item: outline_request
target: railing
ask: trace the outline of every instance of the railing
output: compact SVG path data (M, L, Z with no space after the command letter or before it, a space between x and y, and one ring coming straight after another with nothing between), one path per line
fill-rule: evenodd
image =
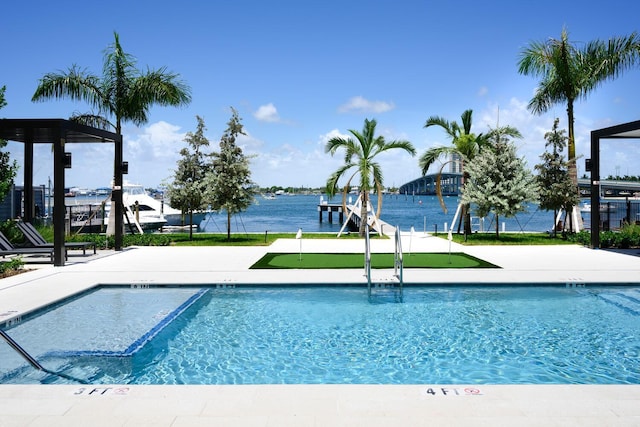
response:
M365 224L365 252L364 257L365 271L365 275L367 279L368 295L369 299L371 296L371 258L370 245L369 228L368 224Z
M402 298L403 294L403 255L401 238L400 231L400 227L396 226L395 234L394 257L394 275L398 278L399 282L400 298Z
M44 367L15 341L4 331L0 329L0 336L6 341L8 345L12 348L21 356L34 368L38 370L42 371L48 374L83 384L87 384L87 382L83 380L72 377L65 374L49 370Z

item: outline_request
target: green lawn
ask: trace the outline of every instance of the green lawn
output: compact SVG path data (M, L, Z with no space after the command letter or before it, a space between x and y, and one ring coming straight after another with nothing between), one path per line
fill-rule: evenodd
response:
M251 269L331 269L354 268L364 268L364 255L360 253L301 253L268 253L251 267ZM414 253L410 254L404 254L404 268L500 268L494 265L482 260L463 253ZM394 268L394 255L390 253L373 253L371 257L371 268Z

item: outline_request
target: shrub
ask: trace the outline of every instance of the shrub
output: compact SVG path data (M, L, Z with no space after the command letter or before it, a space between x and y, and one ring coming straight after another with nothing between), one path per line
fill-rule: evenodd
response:
M600 231L600 248L616 248L625 249L633 247L640 247L640 226L633 224L626 224L618 231ZM591 243L591 234L587 231L581 231L581 232L569 235L568 239L574 242L588 247Z
M19 271L24 267L24 263L20 257L16 257L6 261L0 262L0 277L4 277L12 275Z

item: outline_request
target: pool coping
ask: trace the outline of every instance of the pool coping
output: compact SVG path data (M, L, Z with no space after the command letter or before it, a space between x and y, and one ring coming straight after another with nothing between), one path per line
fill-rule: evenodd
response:
M424 396L428 385L388 386L315 385L219 386L91 386L79 393L78 386L0 385L0 425L54 425L92 423L108 418L110 425L208 425L215 423L238 425L399 425L467 424L596 425L640 425L640 385L593 386L589 385L502 385L482 386L482 396ZM251 271L247 268L268 251L297 251L300 243L294 239L282 239L267 247L134 247L117 253L100 250L96 256L74 259L65 267L44 266L30 272L0 280L0 322L61 300L101 283L138 285L179 282L187 284L364 283L361 269L314 272L299 270L277 271ZM469 247L453 244L453 250L462 251L498 265L503 268L473 271L406 269L403 276L408 283L485 284L563 283L569 285L604 283L625 284L640 282L640 258L637 250L629 252L594 250L578 246ZM302 242L304 251L356 252L362 243L356 240L310 239ZM404 240L411 237L414 251L447 251L447 240L426 235L418 238L403 235L403 248L410 247ZM372 251L387 251L386 241L372 241ZM375 271L378 280L388 280L389 271ZM437 388L455 388L459 385L432 385Z

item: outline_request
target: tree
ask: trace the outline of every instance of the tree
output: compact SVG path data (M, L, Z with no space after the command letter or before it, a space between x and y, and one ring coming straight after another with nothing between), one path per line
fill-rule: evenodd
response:
M469 205L473 203L478 215L483 217L493 212L495 216L496 228L496 237L499 238L499 216L511 217L526 210L525 202L535 200L536 190L534 179L524 160L517 157L515 145L511 142L508 136L513 133L519 134L516 128L506 127L494 130L488 133L490 144L483 146L473 162L467 165L466 169L469 179L465 185L462 197L462 202Z
M579 198L569 174L569 162L565 160L562 153L567 145L567 137L564 129L558 131L559 119L555 118L552 131L545 133L544 138L546 139L545 148L551 149L540 156L542 163L538 164L534 167L538 172L536 179L539 190L539 208L545 210L553 210L554 214L554 223L552 228L554 237L556 233L556 226L555 221L558 211L563 210L570 212L579 202Z
M134 57L124 52L120 44L118 34L114 32L114 43L105 50L102 78L97 76L73 64L67 72L49 73L42 77L32 98L33 102L65 98L84 101L97 110L95 113L75 114L70 118L83 124L104 129L113 128L116 134L121 135L122 123L129 121L138 126L148 122L148 114L152 105L169 105L174 106L187 105L191 100L190 89L176 74L169 72L164 68L143 72L135 69L136 61ZM115 144L114 171L120 171L123 158L123 147L121 141ZM116 189L112 195L115 206L114 212L118 218L122 218L122 192ZM114 189L122 188L122 174L115 172ZM121 242L116 241L116 250L120 249Z
M11 161L10 157L10 153L2 151L1 150L8 145L6 140L0 139L0 201L2 201L11 190L12 184L17 172L18 166L15 160ZM6 86L2 86L0 89L0 109L4 108L7 104L5 97Z
M640 38L635 31L629 36L611 38L607 41L595 40L587 43L580 48L569 41L567 30L563 28L560 39L551 38L544 42L533 42L521 52L518 65L520 74L533 76L541 79L533 98L529 102L528 108L536 114L542 114L558 103L566 103L568 126L568 148L569 174L577 194L578 191L574 122L574 102L579 99L586 99L590 92L606 81L614 79L623 71L634 66L640 58Z
M329 176L326 186L326 190L329 197L334 196L338 188L338 181L350 171L352 171L343 188L343 205L345 205L346 195L354 177L359 176L359 188L361 200L361 219L359 232L360 236L364 236L367 216L368 197L370 190L376 190L378 197L377 214L378 218L382 209L383 175L381 166L374 158L380 154L395 149L401 149L414 156L416 152L411 142L404 140L395 140L387 142L383 136L374 136L377 123L375 119L370 120L365 119L362 133L355 130L348 130L354 138L335 137L329 140L325 147L325 151L333 156L339 149L344 149L344 165Z
M213 210L218 212L224 210L227 214L227 240L230 240L231 220L232 216L247 209L253 203L256 192L256 186L251 180L251 172L249 168L249 160L243 153L242 149L236 145L236 138L240 135L244 135L243 126L236 110L232 107L232 116L220 141L220 152L212 153L213 160L211 169L205 179L205 184L208 190L206 198L210 203Z
M463 189L469 176L465 169L473 160L483 146L487 144L487 140L485 136L481 134L477 135L471 132L473 110L469 109L463 112L461 116L462 122L462 126L455 121L450 122L442 117L438 116L432 116L428 118L424 126L426 128L433 126L439 126L444 130L451 140L452 146L438 146L428 149L419 159L419 165L424 176L429 168L435 161L443 157L448 157L451 159L444 162L441 166L436 177L436 192L442 208L445 213L447 212L442 196L440 184L440 176L446 165L455 161L461 161L462 181ZM464 231L465 237L471 233L471 222L469 206L463 203L462 210L462 218L464 218Z
M205 184L204 179L207 169L204 159L206 155L202 152L202 148L209 146L209 140L203 135L206 128L204 121L200 116L196 116L197 122L196 133L188 132L184 140L189 145L179 151L182 157L178 162L174 175L174 179L167 187L167 195L170 201L170 206L188 213L190 229L188 238L192 241L193 211L204 210L209 206L205 201Z

